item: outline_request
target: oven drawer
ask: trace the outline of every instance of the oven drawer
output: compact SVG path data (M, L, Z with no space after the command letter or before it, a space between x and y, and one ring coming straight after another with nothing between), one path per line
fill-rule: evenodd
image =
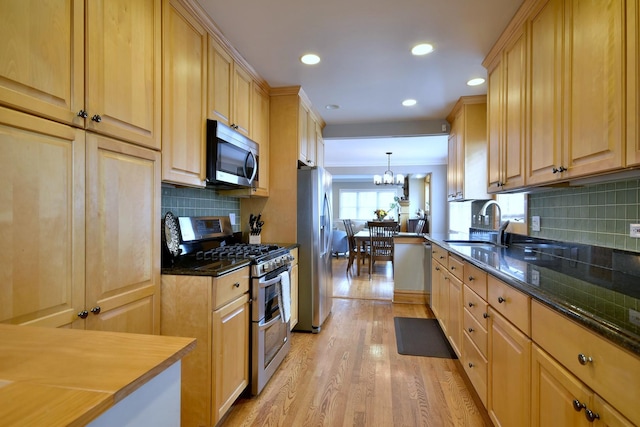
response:
M244 294L249 291L249 276L250 272L249 267L245 267L222 276L216 277L212 279L213 291L212 293L213 297L212 305L214 310Z

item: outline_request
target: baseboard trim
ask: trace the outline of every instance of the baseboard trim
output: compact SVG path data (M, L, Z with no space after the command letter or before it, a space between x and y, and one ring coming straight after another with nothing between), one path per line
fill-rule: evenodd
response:
M425 304L429 305L430 298L429 294L423 291L399 290L394 290L393 299L393 303L406 304Z

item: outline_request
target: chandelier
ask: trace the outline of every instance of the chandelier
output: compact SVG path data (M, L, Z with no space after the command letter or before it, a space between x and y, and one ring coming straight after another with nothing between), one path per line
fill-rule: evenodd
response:
M388 157L388 168L382 176L378 175L374 175L374 184L379 185L383 184L386 185L404 185L404 176L401 174L394 175L393 171L390 170L390 156L393 152L385 152Z

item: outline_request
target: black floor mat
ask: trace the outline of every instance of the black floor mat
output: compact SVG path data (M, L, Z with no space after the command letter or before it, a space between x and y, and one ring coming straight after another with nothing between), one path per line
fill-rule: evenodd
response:
M394 317L397 347L398 354L444 358L457 359L457 357L441 329L437 319Z

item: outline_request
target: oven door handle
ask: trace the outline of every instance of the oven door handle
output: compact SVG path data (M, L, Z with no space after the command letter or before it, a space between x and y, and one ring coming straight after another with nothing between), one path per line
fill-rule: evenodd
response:
M259 282L259 287L261 288L265 288L270 286L280 281L280 279L279 274L273 278L268 280L265 282ZM290 264L286 269L281 272L288 271L290 274L290 272L292 268Z
M259 323L258 327L260 331L264 330L270 327L278 321L281 321L281 315L279 314L273 318L266 323L265 324L261 324Z

